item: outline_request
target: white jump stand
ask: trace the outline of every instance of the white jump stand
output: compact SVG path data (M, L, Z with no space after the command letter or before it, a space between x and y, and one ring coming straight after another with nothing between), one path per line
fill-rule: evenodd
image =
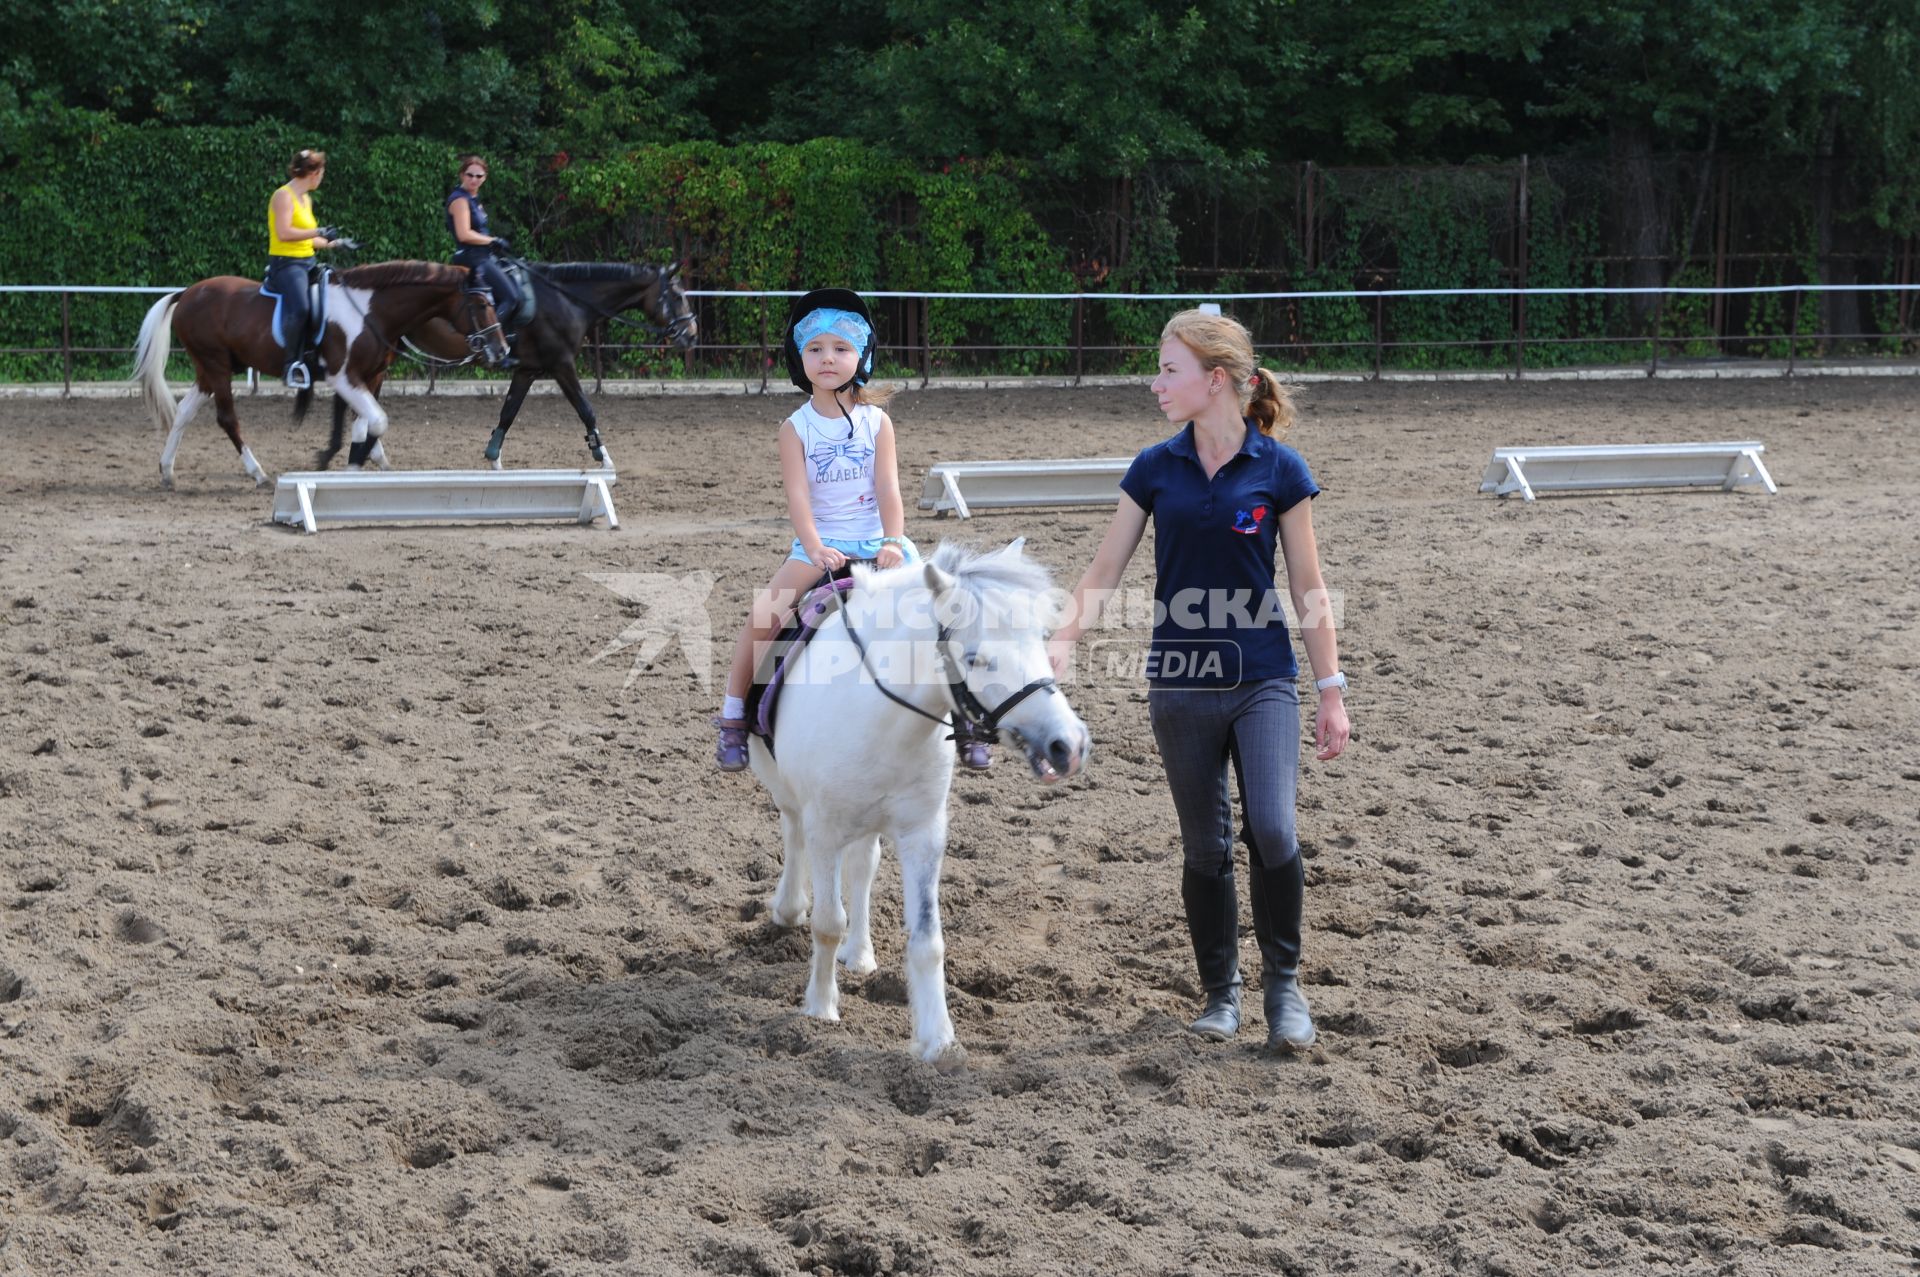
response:
M942 462L931 467L924 483L918 508L944 515L950 511L963 519L971 517L972 509L1054 505L1117 504L1120 482L1133 458L1114 458Z
M1770 495L1778 490L1760 457L1765 447L1759 440L1698 443L1496 448L1483 474L1480 490L1502 496L1517 492L1527 501L1534 501L1536 493L1613 489L1715 487L1727 491L1746 486L1763 487Z
M370 472L298 472L281 474L276 484L273 522L299 526L311 535L323 524L366 522L451 522L564 520L586 525L603 516L610 531L619 526L609 490L618 481L613 470L509 470Z

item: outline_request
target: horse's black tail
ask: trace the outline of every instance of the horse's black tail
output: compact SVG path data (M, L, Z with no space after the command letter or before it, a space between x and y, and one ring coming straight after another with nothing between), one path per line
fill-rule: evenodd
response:
M296 425L303 422L311 405L313 391L311 385L297 391L293 406L293 420Z

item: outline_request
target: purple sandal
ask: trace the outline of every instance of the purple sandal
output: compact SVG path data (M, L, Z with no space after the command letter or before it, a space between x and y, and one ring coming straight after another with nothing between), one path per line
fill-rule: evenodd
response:
M747 725L744 720L731 720L716 716L710 722L720 730L715 755L716 766L723 772L739 772L747 769L749 758Z

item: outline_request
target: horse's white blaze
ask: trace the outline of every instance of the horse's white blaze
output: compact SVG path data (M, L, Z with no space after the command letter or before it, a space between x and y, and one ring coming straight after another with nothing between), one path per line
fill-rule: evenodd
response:
M953 640L978 658L966 678L971 689L990 709L1049 671L1044 644L1045 573L1012 550L977 558L943 545L933 565L860 573L846 611L831 617L790 669L779 712L776 758L756 736L750 743L750 764L779 807L785 857L770 912L777 925L794 926L811 911L813 950L802 1010L825 1021L839 1018L836 956L857 974L872 969L869 898L882 838L893 842L900 862L906 944L905 962L915 1053L925 1061L960 1058L947 1005L938 883L947 834L946 807L956 760L946 728L887 700L864 671L847 636L849 620L876 654L888 646L928 653L934 641L932 596L951 587L969 592L976 604L953 628ZM1035 776L1077 774L1089 753L1088 733L1062 695L1043 691L1027 697L1003 719L1003 742L1023 747ZM951 709L951 691L938 678L887 678L889 689L934 716ZM896 666L931 668L918 660Z

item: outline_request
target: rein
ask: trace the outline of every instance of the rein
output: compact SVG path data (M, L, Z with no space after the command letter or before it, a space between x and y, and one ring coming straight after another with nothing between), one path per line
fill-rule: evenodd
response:
M621 311L605 308L573 291L543 271L535 263L515 258L531 278L536 278L600 320L607 320L655 336L661 336L676 340L685 327L695 319L690 306L686 314L670 317L665 327L652 322L642 323L625 318ZM661 296L664 302L667 280L663 277L659 279Z
M342 285L340 289L374 334L388 350L426 366L444 368L458 368L468 366L483 357L485 341L488 334L501 328L497 318L494 324L483 327L478 325L473 292L463 289L462 293L468 312L468 319L475 329L473 333L463 335L471 352L466 359L457 361L446 360L423 351L403 334L398 341L389 340L366 308L362 308L353 298L351 286Z
M1028 697L1043 690L1058 695L1057 681L1049 676L1032 680L1012 694L996 708L988 710L967 685L962 670L951 654L952 632L943 621L936 624L935 650L946 678L953 705L951 718L932 714L902 697L886 686L872 666L867 648L854 627L843 597L836 597L835 602L866 671L879 691L891 701L938 725L952 727L948 740L991 743L996 739L1001 720Z

